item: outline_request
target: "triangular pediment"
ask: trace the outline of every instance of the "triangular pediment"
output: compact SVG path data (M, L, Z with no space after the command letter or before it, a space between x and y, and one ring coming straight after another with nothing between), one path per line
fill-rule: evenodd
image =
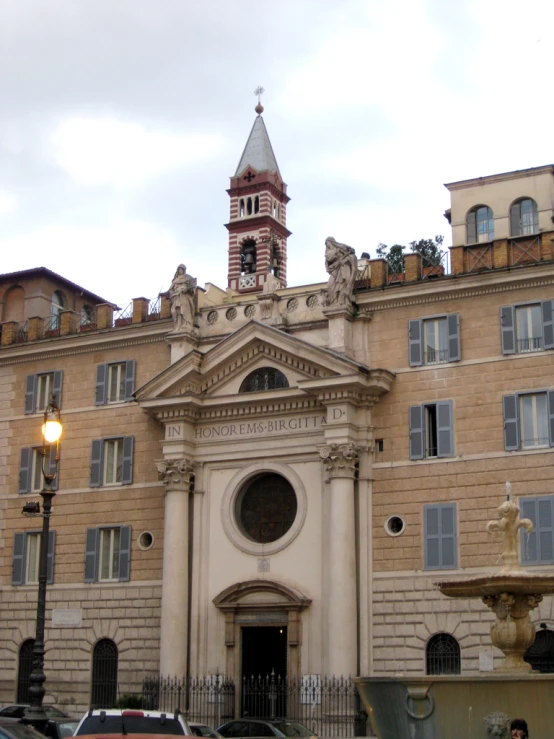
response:
M186 395L201 398L236 395L243 379L253 370L266 366L275 367L287 377L290 388L270 392L290 393L306 382L368 372L368 368L328 350L294 337L278 329L256 321L251 321L228 336L204 354L195 350L183 357L136 391L135 396L140 401L174 398Z

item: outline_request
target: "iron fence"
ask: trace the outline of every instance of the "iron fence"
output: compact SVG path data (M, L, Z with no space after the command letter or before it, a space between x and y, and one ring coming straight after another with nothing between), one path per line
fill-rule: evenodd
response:
M130 324L132 321L132 311L133 305L132 300L125 308L115 311L113 315L113 322L114 326L120 326Z
M161 312L161 293L157 298L149 301L147 319L148 321L157 320L160 318Z
M251 718L296 720L304 724L319 738L365 736L367 719L355 686L351 678L314 675L303 675L296 679L285 679L272 675L244 677L240 686L236 686L233 680L227 676L211 675L187 679L156 677L144 678L142 690L142 708L171 712L179 709L187 714L190 720L210 724L216 728L231 719L245 717Z
M142 707L146 709L173 712L177 709L187 714L189 720L208 724L217 727L234 717L235 705L235 688L234 683L229 677L216 674L201 677L179 678L166 678L158 676L147 677L143 680L142 693Z

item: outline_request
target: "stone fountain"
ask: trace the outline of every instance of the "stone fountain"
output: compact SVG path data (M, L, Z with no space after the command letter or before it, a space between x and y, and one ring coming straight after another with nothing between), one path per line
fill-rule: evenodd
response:
M519 506L510 499L510 487L508 482L508 499L498 507L499 519L488 522L486 528L489 533L499 532L503 535L502 565L496 573L465 578L455 578L435 583L442 594L454 598L480 598L494 612L496 619L491 628L492 644L504 653L504 660L486 677L480 674L432 676L409 678L357 678L356 683L378 739L477 739L482 736L510 739L509 718L522 717L528 720L531 739L550 739L554 734L554 675L545 675L533 672L530 664L524 661L523 655L535 638L535 631L528 614L539 605L544 595L554 593L554 575L532 573L521 567L519 556L519 529L532 532L533 524L529 519L519 519Z

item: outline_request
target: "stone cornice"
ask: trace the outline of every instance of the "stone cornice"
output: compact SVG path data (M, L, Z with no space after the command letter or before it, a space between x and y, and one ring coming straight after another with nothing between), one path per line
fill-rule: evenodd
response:
M310 380L299 381L299 387L306 392L317 396L321 403L338 402L345 400L350 400L356 403L366 403L372 397L376 397L390 390L395 377L394 373L384 369L374 369L361 373Z
M189 399L188 403L177 406L174 399L169 399L166 407L159 406L152 408L145 406L146 410L153 415L162 423L173 423L184 419L193 423L213 422L252 417L259 415L265 418L274 415L313 412L323 412L323 408L317 399L304 396L288 400L284 399L266 400L262 402L253 402L251 398L246 404L243 396L229 396L229 401L236 401L232 404L224 405L221 398L215 399L221 402L205 407L201 399ZM170 405L169 401L174 401Z
M355 478L356 466L359 459L359 455L360 447L356 446L352 443L344 444L331 443L320 448L319 452L325 469L329 474L329 478Z
M424 280L396 287L378 288L372 291L356 293L356 299L360 314L364 314L401 307L461 299L536 287L554 286L554 264L550 262L543 264L537 264L533 271L534 277L525 271L530 267L512 268L508 270L496 270L484 273L452 275L438 280Z
M174 491L191 492L191 488L194 476L195 463L185 459L164 459L155 462L160 479L164 482L167 491Z
M0 351L0 366L13 365L34 361L38 361L60 357L74 356L90 353L96 353L103 350L124 348L154 343L165 342L165 337L167 333L167 322L164 322L163 330L159 330L154 333L149 332L146 336L142 336L137 332L133 332L133 335L125 336L121 333L113 334L114 329L102 332L87 334L87 341L77 341L74 334L60 338L20 344L15 347L5 348Z

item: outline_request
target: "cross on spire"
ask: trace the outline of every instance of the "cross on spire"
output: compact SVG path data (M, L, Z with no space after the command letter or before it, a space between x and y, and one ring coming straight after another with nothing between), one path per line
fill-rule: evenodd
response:
M258 98L258 103L255 108L255 110L260 116L264 109L261 103L261 97L262 95L265 91L263 87L259 86L255 89L254 93Z

